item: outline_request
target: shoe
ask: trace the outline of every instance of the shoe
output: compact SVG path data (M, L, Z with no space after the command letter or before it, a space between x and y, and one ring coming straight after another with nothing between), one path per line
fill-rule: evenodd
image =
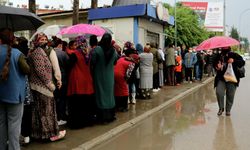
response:
M220 108L217 114L219 116L221 116L224 111L224 108L221 109Z
M132 99L132 104L136 104L136 99Z
M64 125L68 122L67 121L61 120L57 122L59 123L58 124L59 126Z
M155 93L159 91L156 89L151 90Z
M28 135L26 138L25 136L23 140L24 144L29 144L30 142L30 137Z
M52 141L56 141L60 140L64 138L66 134L66 130L59 131L59 134L56 136L51 137L50 140L50 141L54 142Z
M231 113L227 111L226 114L226 116L230 116L231 114Z
M128 108L125 108L121 109L121 112L127 112L128 110Z

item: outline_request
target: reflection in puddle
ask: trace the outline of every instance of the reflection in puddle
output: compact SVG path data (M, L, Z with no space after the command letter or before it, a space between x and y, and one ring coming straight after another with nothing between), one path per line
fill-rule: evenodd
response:
M212 83L208 85L182 99L179 100L162 111L159 112L143 121L131 129L115 137L109 141L92 149L97 150L161 150L183 150L188 148L194 150L203 146L204 145L195 143L190 139L193 139L199 142L206 132L207 126L211 126L209 114L210 114L212 108L217 105ZM212 143L206 148L212 149ZM215 136L211 135L210 139ZM216 133L214 131L209 134ZM199 131L204 130L203 133Z

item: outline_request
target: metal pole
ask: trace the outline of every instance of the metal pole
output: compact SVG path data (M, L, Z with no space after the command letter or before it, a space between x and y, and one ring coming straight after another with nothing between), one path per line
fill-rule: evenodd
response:
M241 12L239 19L239 41L240 41L241 27L241 19L243 14L250 10L250 8L246 9L245 10Z
M224 4L222 5L224 5L224 9L223 20L223 28L224 26L223 32L224 37L225 35L226 31L225 33L226 27L225 28L226 22L226 0L224 0Z
M177 15L176 8L177 10L176 0L175 0L175 4L174 13L175 19L174 17L175 21L175 50L177 47Z

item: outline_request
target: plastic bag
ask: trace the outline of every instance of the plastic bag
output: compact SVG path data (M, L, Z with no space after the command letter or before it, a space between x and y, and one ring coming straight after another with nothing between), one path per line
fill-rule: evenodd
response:
M224 78L226 82L230 82L237 83L237 80L235 74L233 70L232 63L228 63L227 69L224 75Z

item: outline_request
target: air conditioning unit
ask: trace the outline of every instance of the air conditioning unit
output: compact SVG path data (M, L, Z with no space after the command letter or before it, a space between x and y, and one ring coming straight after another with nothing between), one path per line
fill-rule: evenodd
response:
M44 7L45 9L49 9L51 7L49 5L45 5Z
M13 6L13 2L9 2L8 4L9 6Z
M22 3L21 8L27 8L27 5L23 4Z

